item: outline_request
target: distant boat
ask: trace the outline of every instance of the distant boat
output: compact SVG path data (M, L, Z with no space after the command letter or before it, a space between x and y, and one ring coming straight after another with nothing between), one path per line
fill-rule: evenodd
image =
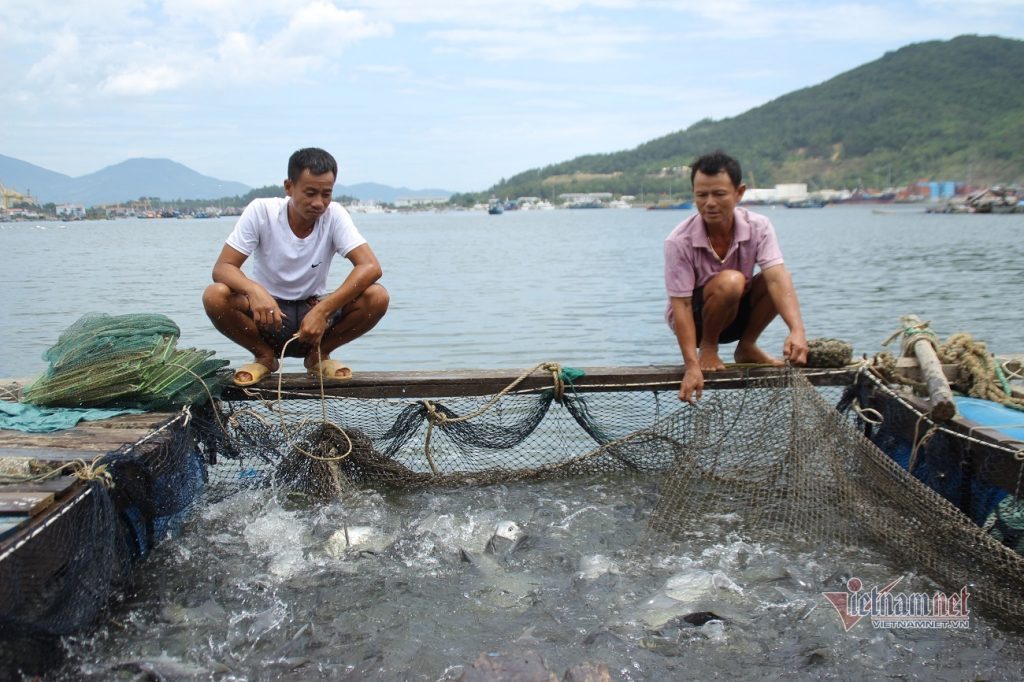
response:
M671 202L673 201L662 200L656 204L648 205L646 210L687 210L693 208L693 202L687 201Z
M790 200L785 202L784 205L788 208L822 208L825 206L825 202L819 199L808 198L803 200Z
M492 201L488 207L488 213L491 215L501 215L504 211L504 207L502 203L497 201Z
M581 198L566 203L564 208L573 209L596 209L605 208L604 204L601 200L594 198Z

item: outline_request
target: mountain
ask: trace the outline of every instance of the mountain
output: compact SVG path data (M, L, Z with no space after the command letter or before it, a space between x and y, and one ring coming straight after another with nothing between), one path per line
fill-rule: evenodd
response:
M241 183L222 180L201 174L181 164L168 159L134 158L102 169L98 171L75 179L66 201L89 205L113 203L141 197L157 197L164 200L185 199L216 199L244 194L251 188Z
M334 196L348 196L355 197L363 201L374 201L382 203L394 203L397 199L410 198L423 198L450 197L453 193L447 190L437 189L430 189L414 190L404 187L397 188L375 183L361 183L353 185L336 185L334 189Z
M182 199L220 199L246 195L252 188L241 183L226 181L200 174L181 164L168 159L134 158L102 169L96 172L75 178L52 171L15 158L0 155L0 184L25 194L29 193L42 203L80 203L87 206L123 202L145 197L155 197L167 201ZM347 196L366 201L389 203L404 198L449 197L453 192L440 189L413 190L403 187L398 188L375 183L361 183L353 185L336 185L334 194L338 197ZM285 195L281 191L259 192L258 196Z
M12 157L0 155L0 184L24 194L30 194L35 197L40 197L42 192L48 196L64 196L74 179L69 176L58 173Z
M686 129L650 141L628 151L583 156L561 163L520 173L476 196L552 196L561 192L605 191L640 195L690 188L686 166L700 154L720 147L741 160L748 186L769 187L777 183L806 182L811 189L901 186L922 179L967 181L975 184L1018 183L1024 181L1024 59L1024 42L997 37L961 36L948 41L933 41L909 45L818 85L793 92L730 119L699 121Z
M30 193L42 203L80 203L87 206L122 202L145 197L157 197L164 200L183 199L213 199L244 194L251 188L241 183L226 181L202 175L179 163L166 159L134 158L102 169L93 173L75 178L53 172L13 158L0 155L0 183L23 193Z

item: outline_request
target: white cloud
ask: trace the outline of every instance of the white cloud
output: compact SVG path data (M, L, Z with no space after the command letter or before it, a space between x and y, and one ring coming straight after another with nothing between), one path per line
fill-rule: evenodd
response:
M0 36L18 35L25 48L17 56L26 64L21 73L4 74L9 97L15 90L36 92L40 101L71 93L86 98L92 91L121 96L146 96L185 87L243 86L275 76L301 77L335 62L346 48L364 40L391 35L392 27L387 22L369 19L363 11L340 9L330 1L318 0L297 10L261 0L167 0L155 9L140 0L74 0L49 6L45 12L28 12L21 5L10 10ZM3 61L16 66L18 60L8 58Z
M628 57L628 47L663 41L664 37L653 31L633 28L619 28L608 25L586 22L581 25L566 25L543 28L525 27L521 29L495 28L490 27L431 31L428 36L441 44L439 51L462 52L489 60L504 60L509 61L536 60L550 62L583 63L614 60Z
M320 0L302 8L292 16L285 29L267 43L271 51L280 55L295 53L319 56L331 56L339 54L345 46L370 38L389 36L392 32L391 24L381 21L369 21L364 12L339 9L329 2Z
M101 85L102 90L110 94L132 96L146 95L158 92L176 89L191 80L194 75L183 69L177 68L165 64L142 67L130 67L106 79Z

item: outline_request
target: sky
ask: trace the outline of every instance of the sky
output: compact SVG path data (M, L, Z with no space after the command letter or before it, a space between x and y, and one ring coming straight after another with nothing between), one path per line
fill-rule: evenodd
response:
M170 158L203 174L256 187L282 182L290 152L305 146L324 147L338 159L340 185L373 182L414 189L482 191L506 177L585 154L621 151L704 120L732 117L797 89L813 86L909 44L972 34L1024 39L1024 0L524 0L307 0L0 0L0 153L76 177L134 157Z

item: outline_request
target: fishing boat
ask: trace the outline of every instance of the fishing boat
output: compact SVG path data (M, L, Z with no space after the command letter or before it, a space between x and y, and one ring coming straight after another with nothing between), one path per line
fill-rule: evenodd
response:
M799 200L791 200L784 202L785 208L822 208L826 206L825 202L819 199L810 198Z
M647 210L688 210L693 208L693 202L687 201L662 200L655 204L651 204L646 207Z

